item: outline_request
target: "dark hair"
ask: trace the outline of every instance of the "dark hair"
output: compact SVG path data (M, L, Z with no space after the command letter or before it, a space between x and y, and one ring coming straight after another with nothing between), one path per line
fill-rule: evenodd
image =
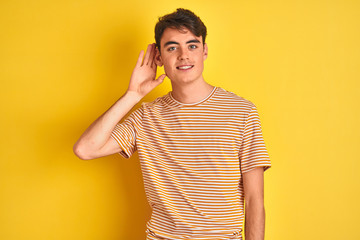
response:
M174 28L180 30L182 30L184 27L190 30L194 35L198 37L202 36L203 45L205 44L205 40L207 33L206 27L199 17L195 15L192 11L183 8L179 8L172 13L163 16L158 18L158 21L155 27L155 37L156 45L160 52L160 41L163 34L166 28Z

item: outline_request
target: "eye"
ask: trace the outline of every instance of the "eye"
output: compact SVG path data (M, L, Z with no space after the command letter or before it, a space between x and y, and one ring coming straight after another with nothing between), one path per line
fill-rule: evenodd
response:
M172 51L176 48L174 47L170 47L169 46L168 51Z
M190 45L191 50L192 49L196 49L198 47L195 45Z

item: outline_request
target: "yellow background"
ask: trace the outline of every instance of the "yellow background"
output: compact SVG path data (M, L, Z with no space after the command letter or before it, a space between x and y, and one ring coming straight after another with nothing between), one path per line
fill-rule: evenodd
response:
M173 1L58 0L54 1L2 0L0 4L0 102L1 106L0 197L0 239L9 240L75 239L88 240L145 239L145 225L151 214L145 195L137 153L129 160L116 155L88 161L79 160L73 153L72 146L88 126L122 96L126 89L139 52L154 40L154 27L158 17L173 11L178 7L189 8L201 17L208 29L209 56L205 63L204 77L207 82L233 92L255 103L260 113L264 137L272 162L272 168L265 173L266 240L360 239L359 222L360 210L359 206L360 160L358 152L360 133L359 123L360 37L360 1L348 0L319 1L309 0L197 1L193 0ZM170 79L166 80L141 101L151 101L171 90Z

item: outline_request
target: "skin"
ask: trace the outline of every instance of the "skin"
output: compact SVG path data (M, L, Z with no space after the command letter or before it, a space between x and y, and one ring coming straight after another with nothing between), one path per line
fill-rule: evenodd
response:
M192 32L185 28L181 30L170 28L166 28L163 34L160 43L161 53L156 47L155 61L158 66L164 66L164 70L166 74L171 81L172 87L172 96L177 100L184 103L193 103L201 100L210 94L214 87L206 82L203 77L204 63L208 56L208 48L207 43L203 44L202 36L198 37L193 34ZM187 65L194 66L190 69L185 71L176 67Z
M265 228L265 219L264 196L264 171L263 167L257 167L252 170L242 174L245 199L245 234L246 240L264 240Z
M157 86L163 82L166 76L171 80L172 88L172 96L177 100L184 103L192 103L200 101L210 94L214 87L206 82L203 77L204 63L208 55L208 46L202 42L202 37L197 37L185 28L183 32L176 29L166 28L160 42L161 52L156 48L154 43L148 45L146 53L141 50L137 61L131 76L128 88L124 95L117 100L114 104L88 127L75 144L73 148L74 153L81 159L88 160L106 156L118 153L122 150L115 140L110 137L111 133L115 127L132 108L145 96L149 93ZM245 232L246 240L264 240L265 217L264 202L264 183L263 168L256 168L243 174L243 183L245 195ZM165 73L156 78L157 67L164 67ZM191 65L194 67L186 71L179 70L178 67L183 65Z

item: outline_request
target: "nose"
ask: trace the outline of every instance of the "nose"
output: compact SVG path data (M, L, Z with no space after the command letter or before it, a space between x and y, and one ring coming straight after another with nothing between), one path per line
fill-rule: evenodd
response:
M178 59L180 60L189 59L189 56L188 51L185 47L185 49L181 48L183 49L180 49Z

